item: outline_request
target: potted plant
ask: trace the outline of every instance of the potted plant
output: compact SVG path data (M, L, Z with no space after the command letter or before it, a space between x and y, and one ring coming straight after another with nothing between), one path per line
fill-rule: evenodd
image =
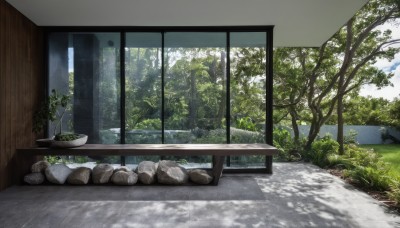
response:
M33 120L33 131L37 133L41 132L48 122L52 122L54 126L53 130L53 134L50 138L44 139L40 139L36 141L38 146L42 146L49 147L47 146L64 147L73 147L80 146L86 143L87 139L87 135L71 133L63 133L62 128L62 121L65 114L67 110L70 106L70 102L71 98L69 95L60 95L57 91L53 89L48 97L41 105L39 109L35 112Z

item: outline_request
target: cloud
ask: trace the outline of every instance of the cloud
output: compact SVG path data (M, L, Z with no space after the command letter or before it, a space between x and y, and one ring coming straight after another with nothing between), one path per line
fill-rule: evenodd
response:
M385 59L378 59L376 63L373 65L387 73L394 72L394 77L390 80L393 84L393 87L389 86L381 89L377 89L375 85L367 85L362 87L360 91L360 96L371 96L377 98L381 97L392 101L396 97L400 97L400 53L396 53L392 61ZM399 28L400 21L398 20L391 23L385 23L377 28L383 31L389 29L392 31L392 39L400 39L400 26ZM400 47L400 44L397 44L392 47Z
M369 85L363 86L360 91L360 95L363 96L371 96L376 98L380 98L381 97L391 101L396 97L400 97L400 65L399 65L392 71L394 74L390 81L393 83L393 87L390 86L379 89L375 86L373 85ZM399 63L400 61L400 56L398 59Z

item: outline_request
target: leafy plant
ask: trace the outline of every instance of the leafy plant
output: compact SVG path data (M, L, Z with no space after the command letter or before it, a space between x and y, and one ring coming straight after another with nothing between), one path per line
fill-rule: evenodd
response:
M390 187L390 191L388 193L389 199L393 200L397 205L400 205L400 184L399 180L394 180Z
M59 133L63 132L62 131L62 120L65 113L70 103L71 97L68 95L60 95L57 91L53 89L47 99L42 103L40 107L35 113L33 119L33 131L38 133L47 125L48 121L55 122L53 133L55 135L58 128L59 128Z
M161 130L161 120L159 119L147 119L142 121L135 126L135 129L150 130Z
M389 174L389 168L382 163L381 167L377 168L368 166L366 167L360 166L356 166L354 169L346 170L345 169L344 176L350 178L350 180L354 183L361 187L363 187L371 190L382 191L386 191L390 189L391 181Z
M61 163L65 164L65 161L59 156L45 156L44 159L52 165Z
M281 128L274 128L273 133L273 142L275 147L279 149L279 153L276 158L276 160L283 161L294 161L299 160L303 157L301 155L303 144L302 142L294 142L294 141L289 131L285 129L280 127Z
M59 133L61 134L57 134L54 139L57 141L70 141L75 140L80 138L81 137L77 134L69 133L65 134Z
M252 131L258 131L259 129L259 127L254 123L250 117L245 117L238 119L236 122L237 127L240 129Z
M357 139L358 132L352 129L348 132L348 134L344 136L344 143L347 144L358 144Z
M339 149L339 145L337 141L333 140L330 136L326 136L313 142L311 150L308 154L308 158L315 164L321 167L324 167L329 166L329 162L328 157L333 154L337 154Z

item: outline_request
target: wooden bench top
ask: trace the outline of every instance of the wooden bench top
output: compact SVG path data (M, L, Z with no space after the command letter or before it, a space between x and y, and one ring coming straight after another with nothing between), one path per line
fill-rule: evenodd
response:
M268 144L86 144L80 147L64 149L56 148L47 148L39 147L18 149L20 155L71 155L94 156L100 156L119 155L123 156L136 155L161 155L159 156L168 155L184 156L193 155L197 156L206 155L221 156L258 155L273 155L278 154L278 149Z

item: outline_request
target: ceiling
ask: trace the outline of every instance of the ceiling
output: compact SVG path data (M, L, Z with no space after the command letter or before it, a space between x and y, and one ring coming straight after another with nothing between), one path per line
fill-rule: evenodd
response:
M274 25L274 46L283 47L295 46L310 47L315 47L319 46L328 39L369 0L36 0L32 1L20 0L5 0L39 26L235 26L258 25Z

